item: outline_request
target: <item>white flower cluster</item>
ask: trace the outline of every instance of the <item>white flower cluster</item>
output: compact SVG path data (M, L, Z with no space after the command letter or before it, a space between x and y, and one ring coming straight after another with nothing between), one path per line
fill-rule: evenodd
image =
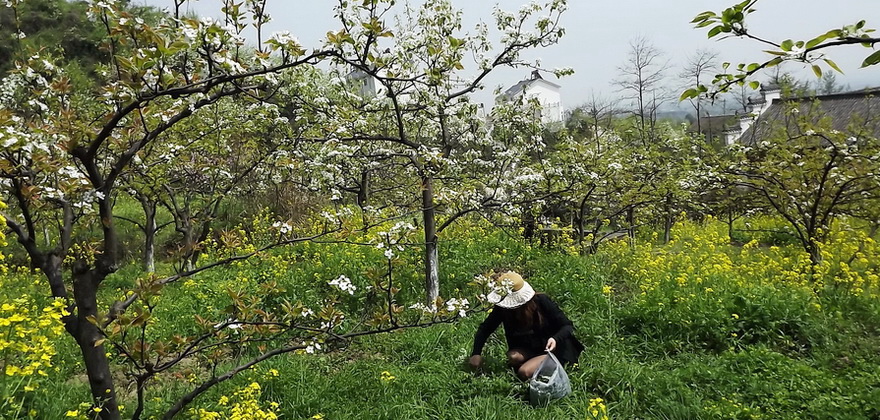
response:
M460 299L456 298L451 298L445 302L447 311L454 312L458 312L459 317L467 317L467 312L466 312L469 308L470 302L465 298Z
M498 282L493 282L490 286L491 292L503 298L509 294L513 291L513 284L512 280L506 278Z
M290 32L286 30L274 32L269 39L275 42L280 45L290 45L288 44L296 45L300 45L299 41L296 37L292 36Z
M309 354L313 354L317 351L321 350L322 348L321 344L317 342L313 341L312 341L305 347L305 352Z
M432 313L432 314L437 312L437 308L434 306L429 306L423 303L419 302L408 307L411 309L418 310L425 313Z
M93 204L105 199L104 193L96 190L87 190L82 196L81 200L75 201L72 203L73 207L82 211L90 214L94 212Z
M238 329L242 327L242 323L238 319L234 318L230 318L225 321L215 324L212 328L219 329L224 327L233 330Z
M330 223L342 223L342 219L349 216L353 216L354 212L350 207L343 207L334 212L326 211L321 211L321 217L328 221Z
M170 162L178 156L181 151L185 149L185 147L181 145L177 144L173 144L169 146L167 151L159 156L159 159L165 163Z
M279 230L281 234L285 235L291 232L293 228L292 227L291 225L285 222L275 221L277 222L273 223L272 227Z
M792 46L790 50L786 52L786 56L789 58L800 58L801 54L802 56L806 50L803 46L799 46L795 45L796 46Z
M353 295L356 290L356 286L352 284L350 279L344 275L340 275L339 277L327 283L337 288L342 291Z
M405 237L416 229L415 226L407 222L399 222L386 232L379 232L378 236L383 241L377 243L376 246L379 250L385 248L384 254L386 258L391 259L395 256L394 250L395 248L399 251L403 251L403 246L399 244Z

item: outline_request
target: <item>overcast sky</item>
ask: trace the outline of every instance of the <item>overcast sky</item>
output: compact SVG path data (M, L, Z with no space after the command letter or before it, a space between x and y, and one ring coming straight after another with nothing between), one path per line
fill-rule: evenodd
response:
M552 75L545 76L561 85L564 107L571 108L586 101L594 94L613 100L621 95L612 82L618 75L617 69L626 59L630 41L639 36L645 37L666 54L672 67L669 72L669 87L677 86L680 82L674 79L682 63L697 50L703 48L718 52L720 60L736 63L765 60L761 45L748 40L732 39L721 41L707 40L706 31L694 29L689 22L698 13L708 10L719 12L739 0L569 0L569 9L563 16L562 24L567 32L558 45L530 53L531 58L540 58L545 68L573 67L576 74L555 81ZM808 39L820 33L865 19L871 28L880 28L880 7L877 0L761 0L748 22L752 33L774 41ZM274 20L268 27L268 32L287 30L299 38L307 48L318 48L327 31L339 29L340 25L333 19L334 0L268 0L268 9ZM846 73L837 79L855 88L880 85L880 65L865 69L859 68L861 62L872 51L860 46L850 46L830 50L829 54ZM456 6L463 9L466 28L472 28L478 21L492 22L491 11L496 3L504 9L515 11L528 0L452 0ZM476 94L475 99L482 102L492 102L492 89L500 85L509 86L528 76L529 69L504 69L496 72L486 81L487 91ZM219 16L220 0L191 1L187 7L199 15ZM785 69L794 72L800 77L815 80L815 76L801 65L791 64ZM171 7L173 0L135 0L139 2L160 7Z

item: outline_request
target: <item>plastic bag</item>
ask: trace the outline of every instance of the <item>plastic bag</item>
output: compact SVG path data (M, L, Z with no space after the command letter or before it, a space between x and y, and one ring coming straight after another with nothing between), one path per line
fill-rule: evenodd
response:
M541 405L546 404L553 400L561 398L571 393L571 387L569 378L562 365L553 353L548 351L548 355L534 373L529 382L529 395L530 403L534 405Z

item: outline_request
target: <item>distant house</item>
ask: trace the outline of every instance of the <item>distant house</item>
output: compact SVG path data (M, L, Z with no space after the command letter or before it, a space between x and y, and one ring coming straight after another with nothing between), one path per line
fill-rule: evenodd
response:
M361 96L367 98L382 95L384 95L384 88L375 77L359 69L355 69L346 75L347 82L352 85Z
M736 142L747 144L753 144L768 136L774 124L789 124L787 116L792 108L801 114L811 113L819 117L830 118L832 129L844 132L851 132L880 137L880 88L871 88L857 91L836 94L805 97L781 98L778 90L762 90L762 98L754 103L752 112L739 116L738 123L725 132L727 145Z
M551 82L543 78L538 70L534 70L529 78L521 81L509 88L496 99L497 102L502 103L522 97L529 99L536 99L540 105L540 116L542 123L546 124L559 122L563 121L564 116L560 91L561 86Z

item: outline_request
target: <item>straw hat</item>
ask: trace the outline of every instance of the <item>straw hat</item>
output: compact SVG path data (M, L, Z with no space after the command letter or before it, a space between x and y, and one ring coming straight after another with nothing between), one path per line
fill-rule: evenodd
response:
M525 304L535 295L534 289L517 273L510 271L499 275L491 292L487 296L488 301L500 307L510 309L516 308Z

